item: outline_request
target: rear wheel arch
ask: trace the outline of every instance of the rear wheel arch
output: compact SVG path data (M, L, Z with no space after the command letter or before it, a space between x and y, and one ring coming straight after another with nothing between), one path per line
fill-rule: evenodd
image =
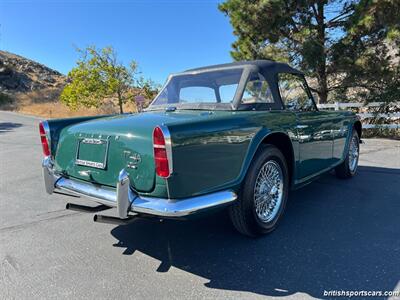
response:
M242 234L255 237L268 233L275 229L284 212L288 197L289 185L289 174L285 158L280 150L274 145L268 143L260 146L251 164L238 195L238 200L233 203L229 208L229 214L233 225ZM257 198L256 195L256 186L260 177L263 182L259 188ZM262 173L263 168L268 165L269 171L266 173Z
M357 131L359 139L361 139L362 131L362 126L360 121L358 119L353 125L354 129Z
M264 137L262 141L259 146L257 151L259 151L262 146L268 144L274 145L283 155L285 159L288 168L289 176L289 183L292 183L294 172L295 163L293 147L292 143L288 135L282 132L273 132Z

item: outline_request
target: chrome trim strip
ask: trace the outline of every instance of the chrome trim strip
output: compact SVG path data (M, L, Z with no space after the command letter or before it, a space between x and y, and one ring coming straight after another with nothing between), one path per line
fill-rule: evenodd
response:
M50 129L48 122L49 121L44 120L43 122L42 120L42 125L46 135L47 141L49 145L50 148L51 145L50 144L51 140Z
M147 197L138 196L131 189L128 174L124 169L120 171L116 189L96 185L89 183L67 178L56 175L53 170L53 164L50 157L46 157L43 161L43 172L46 190L50 195L55 190L62 190L70 193L88 198L102 204L112 207L116 207L120 218L123 219L128 218L129 211L161 217L181 217L197 213L205 210L234 202L237 198L236 193L230 190L221 191L209 194L181 199L170 199Z
M52 154L52 150L51 137L50 128L47 120L43 120L45 121L41 121L43 128L45 132L45 135L50 152L50 157Z
M173 167L172 148L172 143L171 136L170 132L168 128L165 124L162 124L158 126L161 130L163 134L165 142L165 146L167 155L170 177L172 175L173 171Z
M308 125L304 125L300 124L301 125L296 125L296 127L294 128L299 129L304 129L310 127Z

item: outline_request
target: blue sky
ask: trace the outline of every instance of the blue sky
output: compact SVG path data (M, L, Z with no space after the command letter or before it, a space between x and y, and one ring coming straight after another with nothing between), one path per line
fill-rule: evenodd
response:
M12 52L40 62L65 74L73 67L78 56L74 46L82 47L93 45L100 47L111 45L116 49L120 60L127 64L132 58L137 61L143 75L161 83L165 81L167 74L198 66L228 62L232 60L229 53L234 38L228 18L217 9L218 1L196 0L111 1L73 0L68 1L42 0L21 1L17 0L0 0L0 49Z

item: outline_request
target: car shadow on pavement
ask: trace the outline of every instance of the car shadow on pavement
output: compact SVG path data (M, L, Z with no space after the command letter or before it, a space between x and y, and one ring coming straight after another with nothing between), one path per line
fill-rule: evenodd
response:
M0 134L3 133L10 132L8 131L13 131L13 130L22 126L24 126L20 123L6 122L0 122Z
M391 291L399 288L400 272L400 228L399 224L400 206L400 169L394 169L360 166L358 175L350 180L338 180L331 174L325 175L310 185L291 193L285 216L277 230L265 237L254 239L244 237L235 232L226 213L222 212L204 218L187 221L178 221L166 220L162 222L151 219L138 219L130 224L114 228L111 233L118 241L114 246L123 248L125 256L139 251L160 261L157 272L168 272L171 266L210 280L205 284L208 288L251 292L262 295L275 296L286 296L300 292L319 298L332 298L324 296L324 290L374 290Z

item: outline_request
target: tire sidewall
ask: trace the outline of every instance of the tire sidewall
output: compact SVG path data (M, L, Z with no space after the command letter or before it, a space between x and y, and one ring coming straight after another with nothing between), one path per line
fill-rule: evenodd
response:
M347 153L346 159L348 171L351 176L353 176L356 174L358 167L359 158L360 146L358 134L356 130L353 130ZM357 162L356 166L354 170L351 170L350 165L350 153L349 153L352 141L355 136L357 140L358 155Z
M289 187L289 177L287 165L283 154L275 147L271 145L267 145L258 151L257 155L250 167L243 185L241 195L243 203L242 209L244 209L246 214L246 218L250 224L251 230L261 234L270 232L276 227L284 211L288 197ZM254 199L254 187L260 170L265 163L272 160L279 164L282 171L283 179L283 192L281 205L275 218L269 222L262 222L258 217L256 213Z

